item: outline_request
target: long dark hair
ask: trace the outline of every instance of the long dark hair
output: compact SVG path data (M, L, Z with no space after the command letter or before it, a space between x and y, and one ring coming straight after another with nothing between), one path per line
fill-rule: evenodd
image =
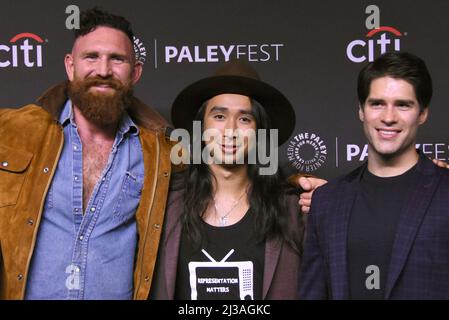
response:
M289 229L288 212L286 201L286 193L288 186L279 170L274 175L259 175L259 168L263 166L256 161L256 164L248 164L248 174L252 187L249 191L249 205L255 215L254 234L256 241L261 242L271 239L285 240L294 248L299 251L300 246L295 235L296 230ZM205 244L205 238L202 229L202 218L213 198L213 182L214 177L212 172L207 164L190 164L185 171L184 213L182 217L183 231L197 248ZM252 99L251 103L253 115L255 119L257 129L270 129L270 124L269 118L264 109L256 100ZM201 107L194 119L203 123L207 101ZM201 139L201 137L193 137L193 139Z

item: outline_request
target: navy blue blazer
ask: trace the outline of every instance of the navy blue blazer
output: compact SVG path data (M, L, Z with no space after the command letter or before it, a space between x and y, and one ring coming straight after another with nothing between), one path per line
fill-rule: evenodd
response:
M449 299L449 170L435 166L432 162L421 154L412 180L414 187L406 197L406 201L401 212L393 246L385 290L385 299ZM312 204L306 232L306 237L299 282L299 299L349 299L347 256L347 237L349 217L357 192L361 174L366 167L366 163L347 175L330 182L314 192Z

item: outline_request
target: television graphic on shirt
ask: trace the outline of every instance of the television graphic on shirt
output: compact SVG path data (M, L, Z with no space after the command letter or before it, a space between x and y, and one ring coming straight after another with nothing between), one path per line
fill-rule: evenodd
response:
M254 279L253 274L254 269L252 261L226 261L234 251L233 248L221 261L217 261L204 250L201 251L208 257L210 261L203 262L197 261L193 261L188 264L190 277L191 300L195 300L216 299L214 300L235 299L237 297L241 300L254 300L254 288L253 283Z

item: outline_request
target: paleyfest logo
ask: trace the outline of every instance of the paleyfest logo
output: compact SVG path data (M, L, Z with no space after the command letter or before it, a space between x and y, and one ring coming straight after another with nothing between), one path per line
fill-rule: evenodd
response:
M173 45L165 46L164 55L165 56L164 63L212 63L229 61L231 59L245 59L250 62L256 62L279 61L281 55L280 51L285 45L281 43L262 43L260 44L229 44L231 45L220 44L203 46L197 45L180 45L182 46Z
M417 143L414 148L421 150L422 153L432 159L435 159L443 161L449 161L449 145L443 141L439 143ZM345 158L346 162L362 162L368 160L368 144L361 145L357 144L346 144L345 149Z
M12 67L14 68L24 66L28 68L37 67L43 67L42 49L42 45L45 41L40 36L33 33L24 32L14 36L9 40L9 44L0 44L0 68Z
M287 149L287 157L293 167L298 170L304 172L312 172L317 170L325 163L328 154L326 145L323 139L318 134L305 132L296 135L289 141Z
M346 48L346 54L349 60L356 63L361 63L367 60L371 62L375 59L377 55L380 55L390 50L400 51L401 47L401 39L404 34L394 27L388 26L380 26L380 9L375 5L371 5L367 7L365 12L370 15L366 19L365 25L368 30L368 32L365 39L359 39L351 41Z

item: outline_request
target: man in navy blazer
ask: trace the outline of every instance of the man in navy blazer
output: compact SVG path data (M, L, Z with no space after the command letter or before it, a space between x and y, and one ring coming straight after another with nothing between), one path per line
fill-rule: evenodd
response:
M449 299L449 170L438 167L415 149L418 127L426 121L432 92L432 80L423 60L411 54L394 52L385 54L363 68L358 77L359 114L368 143L368 161L356 170L317 189L314 193L308 223L299 286L299 299Z

